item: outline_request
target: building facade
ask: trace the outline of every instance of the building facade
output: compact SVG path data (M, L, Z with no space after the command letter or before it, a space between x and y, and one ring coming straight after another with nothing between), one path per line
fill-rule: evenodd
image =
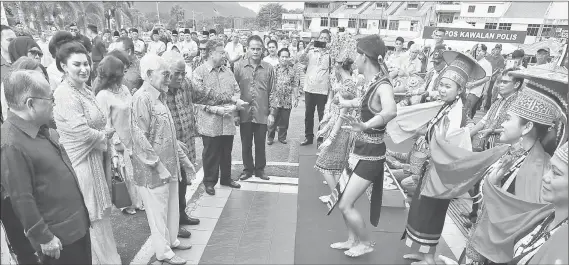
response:
M568 23L568 2L562 2L467 2L449 1L427 2L403 2L381 1L379 2L305 2L303 18L298 16L295 21L301 20L303 31L318 32L323 29L337 30L338 27L344 27L347 31L357 34L379 34L388 40L400 36L408 40L420 38L422 29L426 26L453 27L470 27L480 29L496 29L528 32L524 44L532 43L552 38L557 39L561 42L567 43Z

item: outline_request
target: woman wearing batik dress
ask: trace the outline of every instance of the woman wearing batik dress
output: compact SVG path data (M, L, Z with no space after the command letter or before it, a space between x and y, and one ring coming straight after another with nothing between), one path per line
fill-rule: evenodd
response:
M350 131L341 127L343 123L339 115L348 113L348 110L339 106L339 97L350 100L357 97L357 92L356 85L351 75L353 60L347 57L343 62L337 64L331 80L332 88L329 95L330 101L326 108L325 115L321 124L322 128L318 133L317 137L323 137L324 141L319 147L320 150L316 162L315 168L322 173L326 182L330 189L331 193L334 191L337 181L340 175L345 168L349 152L350 137L351 133ZM331 207L333 203L331 199L331 195L322 195L319 199L324 203Z
M471 151L470 138L468 129L464 130L469 122L463 105L465 96L466 84L468 80L478 80L484 76L484 71L472 57L453 51L444 51L443 58L449 65L441 75L439 83L439 91L441 98L445 103L434 118L427 124L425 139L428 146L436 131L440 131L445 137L453 136L462 132L465 140L458 147ZM427 264L435 264L434 256L442 231L450 199L439 199L421 195L422 189L430 180L431 169L427 169L420 179L413 197L408 216L406 229L403 235L406 245L415 253L403 255L405 259L419 260ZM427 151L428 156L431 152Z

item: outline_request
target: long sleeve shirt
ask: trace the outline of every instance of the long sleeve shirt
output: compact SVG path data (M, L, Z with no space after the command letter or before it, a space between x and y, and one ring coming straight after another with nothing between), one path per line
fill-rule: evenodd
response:
M240 90L238 85L232 72L225 66L214 68L211 62L206 61L196 68L192 76L192 84L195 92L198 99L194 102L196 111L197 130L200 135L212 137L227 135L235 135L236 131L233 115L223 115L222 108L228 106L235 105L235 99L240 97Z
M305 74L304 91L315 94L327 95L329 91L330 87L330 78L331 60L329 50L316 48L305 53L301 53L299 60L302 64L307 65L307 69Z
M59 238L64 246L72 243L85 236L90 226L89 215L79 185L77 177L65 149L60 145L57 139L57 133L53 130L49 131L45 128L41 128L10 112L7 120L2 126L1 149L1 169L2 187L10 198L14 210L24 229L24 232L36 250L41 252L40 244L45 244L52 240L54 235Z
M166 95L153 87L148 83L144 83L140 89L133 96L133 106L132 110L133 120L133 126L137 126L143 133L145 137L141 137L137 134L133 134L133 151L134 155L132 160L134 172L135 182L138 186L142 186L152 188L162 186L172 181L177 181L180 173L180 161L185 167L189 166L189 160L177 142L176 131L172 117L168 108L165 103L166 99ZM171 175L167 178L163 177L168 173Z
M92 58L93 62L100 62L106 54L107 52L106 48L104 44L99 36L96 36L93 40L93 45L91 53L92 53Z
M298 93L299 80L298 79L299 76L296 69L295 65L288 65L284 66L280 64L275 67L276 81L276 87L274 93L275 107L279 108L292 109L292 101L293 93Z
M255 67L251 64L250 60L244 60L234 64L235 78L240 88L241 100L250 103L244 109L239 111L240 115L240 122L243 123L249 122L261 124L267 124L269 114L275 114L276 108L274 102L274 91L276 87L276 78L274 69L269 63L262 61Z

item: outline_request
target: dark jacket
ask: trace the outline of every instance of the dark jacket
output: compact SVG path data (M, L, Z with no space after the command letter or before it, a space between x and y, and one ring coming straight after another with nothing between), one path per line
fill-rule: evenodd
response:
M87 37L79 33L78 32L76 36L74 39L81 43L85 47L89 54L92 50L92 45L91 40Z
M70 160L64 148L59 144L56 131L50 128L48 136L45 129L40 130L40 128L12 113L8 113L8 117L1 127L1 177L2 185L10 198L14 210L22 224L25 233L36 250L41 252L40 244L45 244L52 240L54 235L58 237L64 246L68 245L86 236L90 225L89 216L78 181Z
M95 62L100 62L106 54L107 53L107 49L100 36L97 36L93 39L92 44L92 52L91 50L92 56L92 61Z

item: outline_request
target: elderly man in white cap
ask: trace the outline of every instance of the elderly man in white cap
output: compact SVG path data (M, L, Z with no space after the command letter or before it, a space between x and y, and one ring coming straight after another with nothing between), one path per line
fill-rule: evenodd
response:
M192 246L182 242L177 238L178 234L180 217L178 192L181 176L180 163L186 172L193 172L195 169L183 150L176 137L176 130L172 116L166 104L167 93L170 82L171 72L163 59L155 54L150 53L141 58L141 74L144 82L140 89L133 95L133 130L141 130L146 137L133 137L133 151L134 155L132 159L136 184L140 187L140 191L145 206L155 253L158 260L172 264L186 264L185 260L176 255L171 249L188 249Z

